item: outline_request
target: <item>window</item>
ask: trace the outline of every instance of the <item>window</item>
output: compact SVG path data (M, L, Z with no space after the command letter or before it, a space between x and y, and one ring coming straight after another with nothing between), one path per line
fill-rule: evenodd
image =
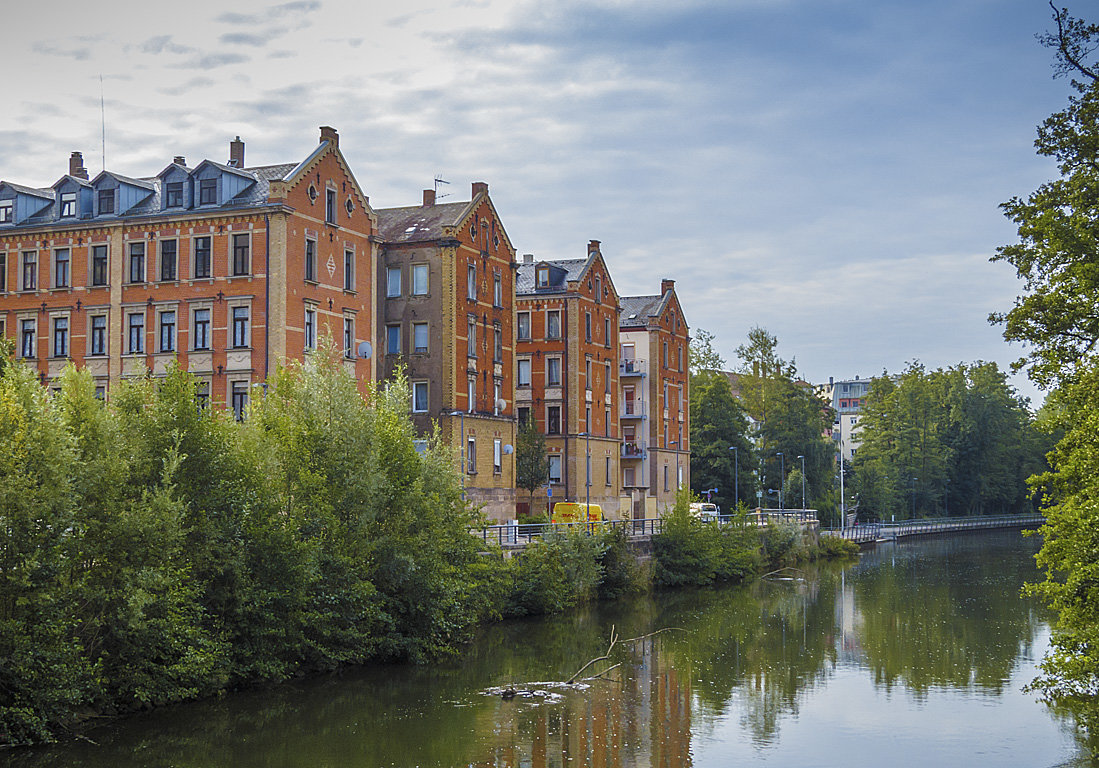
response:
M412 295L428 295L429 273L427 264L416 264L412 266Z
M337 194L335 189L326 189L326 210L325 217L326 223L332 224L336 224L337 220Z
M160 281L173 281L177 279L177 241L173 240L165 240L160 242Z
M468 474L476 474L476 445L475 438L470 437L467 441L467 446L466 469Z
M176 349L176 311L164 311L159 313L159 352L163 353L168 352L174 352Z
M609 456L605 458L605 484L609 486L612 484L612 460Z
M494 474L502 474L502 440L497 438L493 440L493 470Z
M623 470L624 476L623 486L631 487L635 485L635 469L632 467L628 467Z
M561 407L557 405L547 406L547 434L553 435L560 434L561 430Z
M476 332L477 328L475 316L469 316L467 320L467 356L473 358L477 358L476 341Z
M517 386L524 387L529 387L531 384L531 361L528 359L519 359L517 367Z
M604 361L603 391L605 394L610 392L610 386L612 378L611 365L609 361Z
M419 354L426 354L428 351L428 333L429 325L426 323L413 323L413 352Z
M561 337L561 329L560 310L551 310L547 312L546 339L557 339Z
M428 381L417 381L412 383L412 411L419 413L427 412L429 408L428 393L429 395L428 385Z
M344 290L349 291L355 290L355 251L350 249L345 249L344 258L344 269L343 284Z
M345 316L343 321L344 353L345 357L349 359L353 359L355 355L355 339L354 318Z
M194 309L193 320L193 329L192 333L193 345L193 349L198 350L206 350L210 349L210 319L211 309Z
M668 465L663 465L663 491L669 491L668 472Z
M25 358L36 358L36 331L34 319L23 319L20 323L20 357Z
M107 386L102 384L95 387L95 397L99 400L105 400L106 396Z
M249 346L249 307L245 306L237 306L232 308L231 312L232 328L232 346L235 348L245 348Z
M97 201L98 199L98 213L101 215L114 213L114 203L115 191L112 189L102 189L98 191Z
M193 241L194 251L194 276L196 279L211 278L211 237L207 236L195 237Z
M590 404L585 406L585 432L591 434L592 416L592 408Z
M183 207L183 182L168 182L165 187L165 207Z
M518 330L518 340L526 340L530 339L530 334L531 330L530 323L530 312L517 312Z
M200 381L196 383L195 398L199 409L204 409L209 405L210 387L210 383L205 381Z
M677 346L677 370L682 372L683 368L682 365L682 354L683 350L682 346Z
M608 406L604 410L604 432L605 436L610 437L611 435L611 410Z
M546 360L546 386L560 386L561 382L560 370L561 360L557 357L548 357Z
M502 338L502 327L497 323L494 327L494 362L502 362L502 351L503 347Z
M245 381L236 381L231 383L231 406L236 420L241 421L244 419L248 404L248 392L249 384Z
M394 355L400 354L400 325L386 325L386 340L387 338L386 350L387 354Z
M141 283L145 281L145 242L130 243L129 250L128 281L131 283Z
M548 267L541 267L537 269L536 287L541 288L549 287L549 271Z
M108 251L106 245L94 245L92 248L92 286L106 286L108 282Z
M53 320L53 356L63 358L68 356L69 346L69 321L68 317L55 317Z
M526 428L530 420L530 408L524 406L517 409L518 421L519 428L522 429Z
M76 217L76 203L77 197L76 193L61 193L59 215L62 218Z
M0 251L0 292L6 292L7 288L6 278L7 280L7 254Z
M309 351L316 349L316 309L306 306L304 313L304 350Z
M139 312L135 313L129 313L127 317L128 344L127 349L127 354L139 354L143 352L144 348L144 321L145 317L144 313Z
M548 454L548 474L550 482L560 484L562 480L562 456L558 454Z
M594 389L593 384L593 366L591 357L585 360L585 388L590 391Z
M199 204L204 205L217 204L217 178L209 178L199 180Z
M498 416L500 415L501 387L501 381L497 379L494 380L493 397L493 415Z
M668 368L668 343L665 341L662 348L663 352L663 367Z
M588 343L592 341L592 320L590 312L585 312L585 339Z
M469 413L474 413L476 402L476 379L470 378L467 383L467 409Z
M305 242L305 280L311 282L317 282L317 276L316 241L308 238Z
M387 267L387 297L397 297L401 296L401 267Z
M604 318L604 346L609 349L611 345L611 327L609 318Z
M70 250L65 248L54 251L54 288L66 288L70 287Z
M467 298L470 300L477 300L477 291L476 268L473 264L467 267Z
M37 286L37 252L30 251L22 253L22 264L23 268L22 279L22 290L27 291L36 290Z
M233 276L241 276L250 274L250 236L247 234L235 234L233 237Z
M594 300L598 305L601 301L601 279L600 275L595 277Z
M13 222L13 201L9 200L0 201L0 224L7 224Z
M503 307L502 284L502 280L500 275L497 272L494 276L494 286L493 301L495 307Z
M90 351L90 355L107 355L107 350L106 340L107 336L107 317L104 315L96 315L91 317Z

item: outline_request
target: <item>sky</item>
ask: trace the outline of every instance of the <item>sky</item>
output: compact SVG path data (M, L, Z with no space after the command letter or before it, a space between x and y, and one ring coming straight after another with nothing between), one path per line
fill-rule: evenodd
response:
M374 207L416 205L438 175L443 201L469 199L471 181L485 181L514 247L539 259L583 258L589 239L599 240L619 295L657 294L661 278L673 278L690 327L709 331L731 368L751 326L761 326L779 339L779 355L796 360L801 377L816 383L899 371L914 360L931 369L984 359L1006 366L1025 350L1007 345L986 316L1009 309L1022 287L1010 266L988 260L1017 236L998 206L1056 176L1053 163L1034 154L1035 127L1067 102L1070 84L1053 76L1051 53L1034 39L1053 25L1045 0L586 0L459 0L455 2L350 0L134 2L130 1L21 3L6 0L0 45L8 62L0 121L0 180L47 187L67 171L68 153L81 150L92 176L104 167L129 176L154 176L177 155L225 162L234 135L246 141L246 166L300 161L317 145L319 125L337 127L343 152ZM1043 396L1019 373L1012 382L1037 404Z

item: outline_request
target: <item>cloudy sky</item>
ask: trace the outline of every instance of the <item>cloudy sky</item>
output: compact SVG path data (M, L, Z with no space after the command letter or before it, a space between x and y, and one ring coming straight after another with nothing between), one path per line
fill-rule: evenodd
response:
M1006 363L1019 356L985 320L990 311L1008 309L1019 287L1009 267L987 259L1015 234L997 206L1053 176L1053 165L1033 155L1034 126L1065 103L1069 84L1052 78L1051 56L1033 37L1052 26L1045 0L587 0L483 0L378 2L355 0L132 2L55 0L6 8L0 38L6 59L5 108L0 111L0 179L47 186L66 171L69 151L82 150L93 175L102 167L100 98L105 103L107 167L129 176L153 175L176 155L225 161L232 136L245 138L248 165L301 160L315 145L320 124L338 128L344 152L375 207L416 204L437 173L452 183L439 190L467 200L471 180L487 181L513 243L540 258L582 258L588 239L600 239L620 295L657 293L661 277L674 278L690 324L716 334L719 351L730 361L751 325L763 325L812 382L898 370L912 359L933 367L981 359ZM1037 392L1020 376L1015 383L1028 396Z

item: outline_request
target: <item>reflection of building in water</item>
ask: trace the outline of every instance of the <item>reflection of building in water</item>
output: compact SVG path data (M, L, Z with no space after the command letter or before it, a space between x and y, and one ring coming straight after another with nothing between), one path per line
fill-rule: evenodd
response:
M522 698L501 702L491 711L492 723L484 732L492 734L487 757L470 765L480 768L520 767L539 768L565 768L569 766L656 768L690 766L691 710L691 689L689 673L677 671L661 651L659 637L637 642L627 662L610 673L611 680L595 680L586 689L564 690L562 699L538 704Z
M837 655L840 662L848 662L857 661L861 658L862 652L859 630L860 618L855 599L855 594L853 584L848 582L846 573L841 572L839 585L835 602L835 626L837 631L836 644Z

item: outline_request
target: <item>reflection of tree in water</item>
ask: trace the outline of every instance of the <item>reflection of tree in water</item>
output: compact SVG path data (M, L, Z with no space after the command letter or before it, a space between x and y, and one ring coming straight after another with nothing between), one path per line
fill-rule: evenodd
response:
M1019 534L985 534L955 538L946 538L920 543L917 556L902 544L893 549L886 546L864 560L848 579L849 588L854 590L858 632L866 662L873 671L876 683L888 690L901 683L921 699L936 685L999 695L1015 669L1020 652L1029 652L1043 620L1039 606L1020 597L1020 584L1036 575L1032 562L1024 558L995 556Z

